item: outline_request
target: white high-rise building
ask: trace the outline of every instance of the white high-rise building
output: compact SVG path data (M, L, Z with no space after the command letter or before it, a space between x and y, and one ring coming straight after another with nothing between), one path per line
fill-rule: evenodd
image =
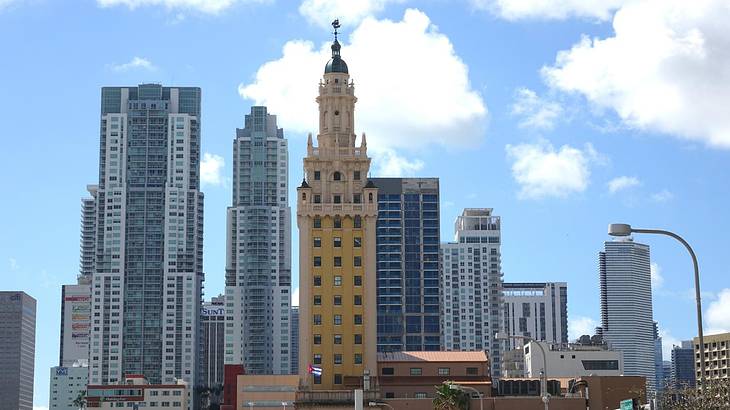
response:
M231 326L226 328L225 345L225 364L243 364L247 374L289 374L291 369L291 320L291 212L288 202L288 147L281 128L277 127L276 116L267 113L266 107L251 107L251 113L245 116L245 128L237 129L233 147L233 201L227 212L226 311L226 320Z
M624 356L624 376L646 376L647 392L654 392L656 387L655 360L655 343L652 304L650 265L650 250L648 245L637 243L629 238L605 242L603 251L599 253L599 267L602 329L603 339L611 349L622 351Z
M85 363L78 362L70 366L54 366L50 370L49 410L78 410L80 407L73 404L80 394L85 393L88 381L88 368Z
M568 344L567 297L567 284L563 282L553 282L549 283L503 283L505 330L508 335L526 336L538 341L544 341L553 344ZM509 339L509 348L514 349L522 347L523 343L515 339Z
M141 375L154 384L172 384L182 379L195 392L200 352L199 326L203 275L203 195L200 190L201 90L195 87L163 87L158 84L142 84L135 87L104 87L101 92L100 167L96 204L96 229L94 266L91 291L92 300L89 366L89 383L94 385L123 384L126 375Z
M505 346L503 342L493 341L495 333L503 331L503 308L504 304L500 253L501 235L500 217L493 215L491 208L467 208L457 219L455 225L455 242L441 244L442 269L440 282L441 286L442 314L441 314L444 350L451 351L470 351L483 350L489 353L493 377L498 377L500 373L500 359Z

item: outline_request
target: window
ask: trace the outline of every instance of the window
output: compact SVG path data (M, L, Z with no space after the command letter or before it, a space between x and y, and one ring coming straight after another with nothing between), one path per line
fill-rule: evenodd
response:
M360 180L361 175L360 171L354 171L353 175L353 179L356 180Z
M394 392L387 392L385 393L385 397L386 399L390 398L394 398L395 396Z
M362 354L358 353L355 353L354 356L354 364L362 364Z
M321 305L321 295L314 295L314 305Z
M439 369L438 367L438 375L441 376L446 376L450 375L450 368L446 367L444 368L440 367Z
M316 325L321 325L322 323L322 319L320 314L315 314L313 317L313 324Z
M322 358L321 354L314 354L313 359L313 364L321 364L322 362Z
M313 380L314 384L321 384L321 375L313 375Z
M413 376L421 376L422 374L422 368L410 368L410 375Z
M359 267L362 266L362 260L361 256L354 256L353 260L353 264L355 267Z
M314 237L313 240L313 245L316 249L317 248L321 247L321 237Z
M321 265L321 256L314 256L314 258L313 263L315 267L320 267Z
M334 379L333 384L337 385L341 385L342 383L342 378L343 380L342 374L334 374Z
M342 265L342 258L339 256L335 256L334 259L334 266L337 267L341 267ZM317 266L316 264L315 266Z
M341 286L342 284L342 276L337 275L335 276L334 277L334 286Z
M341 173L336 171L333 175L333 180L336 181L340 181L341 179Z
M333 343L336 344L342 344L342 335L340 334L335 334L334 337Z
M321 276L313 276L314 286L321 286L322 281L321 280Z
M342 244L342 241L341 237L333 237L333 246L336 248L340 248Z
M362 315L357 314L355 315L354 316L354 324L357 325L362 325L363 321L362 320Z
M361 345L362 343L362 334L354 334L354 344L357 345Z
M333 300L333 304L336 306L341 306L342 304L342 299L341 295L334 295Z
M619 364L617 360L582 360L582 363L585 370L619 370Z
M353 223L353 227L356 228L361 228L361 216L357 215L354 218Z
M357 275L355 276L354 277L354 286L362 286L362 276Z
M360 237L354 237L353 240L353 246L356 248L360 248L361 246L362 238Z
M314 178L315 180L319 180L321 179L321 175L320 171L316 170L314 172Z
M341 195L333 195L333 203L338 204L340 204L342 202L341 199Z
M427 398L427 393L423 392L416 392L415 394L415 398L421 399L423 398Z
M321 335L319 334L314 334L313 337L313 344L318 345L322 344L321 343Z
M360 295L354 295L354 305L359 306L363 305L362 304L362 296Z
M342 224L340 216L335 216L334 221L334 228L342 228Z
M313 223L313 227L316 228L321 228L321 218L319 217L315 217Z
M338 365L341 364L342 364L342 354L334 354L334 364Z
M361 194L353 194L353 203L358 204L362 203L361 202Z
M394 375L394 368L390 367L385 367L381 369L382 375Z
M317 204L321 203L321 195L319 194L315 194L314 197L314 203Z
M474 367L467 367L466 370L466 374L469 375L478 375L478 368Z

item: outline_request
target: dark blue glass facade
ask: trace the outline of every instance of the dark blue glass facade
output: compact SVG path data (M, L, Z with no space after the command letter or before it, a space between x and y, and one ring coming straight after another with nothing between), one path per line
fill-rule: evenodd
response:
M439 269L438 262L440 238L439 223L439 187L437 178L376 178L372 180L379 189L377 232L377 299L378 303L377 334L378 351L436 351L440 349L439 292Z

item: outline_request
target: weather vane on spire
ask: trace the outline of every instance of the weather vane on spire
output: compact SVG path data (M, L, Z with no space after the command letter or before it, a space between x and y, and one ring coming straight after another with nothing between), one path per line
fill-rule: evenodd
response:
M333 35L334 33L335 39L336 40L337 40L338 30L341 26L339 20L340 19L336 19L330 24L333 26L334 30Z

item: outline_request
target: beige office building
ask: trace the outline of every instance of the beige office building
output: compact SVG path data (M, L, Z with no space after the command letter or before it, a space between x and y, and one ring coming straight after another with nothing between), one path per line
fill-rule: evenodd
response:
M728 380L728 373L730 358L730 333L723 333L712 335L704 335L705 355L705 380ZM693 342L695 357L695 370L698 384L700 380L700 361L699 338L695 337Z

